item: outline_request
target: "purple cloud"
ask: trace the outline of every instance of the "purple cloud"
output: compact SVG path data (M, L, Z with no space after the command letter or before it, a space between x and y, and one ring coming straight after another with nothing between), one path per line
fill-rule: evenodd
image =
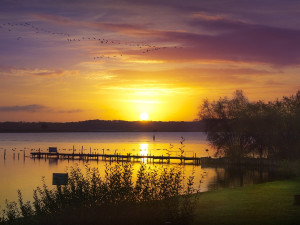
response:
M34 112L43 111L48 108L47 107L43 105L36 104L33 104L29 105L25 105L21 106L17 105L13 106L0 106L0 112Z
M135 42L143 41L157 44L156 41L169 46L175 42L185 47L182 51L174 50L161 51L153 56L148 55L143 57L171 60L206 60L265 63L277 66L300 65L300 30L289 27L297 27L297 18L295 14L300 5L294 0L290 5L278 0L270 1L238 1L224 2L215 0L207 1L199 1L193 0L185 2L179 0L167 1L161 1L157 0L149 1L128 0L124 1L95 0L83 1L78 0L70 2L65 0L46 1L32 1L29 8L26 3L19 0L4 1L2 12L9 10L16 14L20 13L34 24L39 23L48 29L67 32L77 38L82 32L108 34L118 40L123 35ZM51 53L51 48L38 48L37 43L44 44L41 40L36 38L19 41L14 36L14 41L6 40L2 42L3 55L1 59L4 63L19 63L31 56L30 64L41 55L48 56L52 60L42 60L45 65L51 64L52 66L58 64L58 60L65 51L63 62L68 66L76 61L74 55L77 51L78 57L82 57L79 53L87 48L71 48L64 42L57 42L62 46ZM28 51L33 53L24 57L19 55ZM30 48L25 48L29 42L34 46ZM274 21L280 17L277 28ZM7 23L10 16L5 14ZM51 41L54 37L47 36ZM20 46L25 49L20 52ZM67 50L59 52L58 49ZM56 53L60 56L55 58ZM165 13L155 13L156 11ZM286 12L290 12L289 17ZM72 55L68 54L72 50Z
M217 20L194 20L189 23L194 27L195 32L164 31L153 33L159 41L174 41L186 47L184 49L168 50L157 56L163 59L180 60L190 60L195 59L229 61L238 61L262 63L270 64L274 66L287 66L300 64L300 30L274 27L248 23L226 19L221 19ZM199 34L204 31L213 31L212 34Z
M0 106L0 112L43 112L62 113L75 113L82 112L82 110L80 109L62 110L56 110L46 106L38 104L32 104L30 105L24 105L6 106Z

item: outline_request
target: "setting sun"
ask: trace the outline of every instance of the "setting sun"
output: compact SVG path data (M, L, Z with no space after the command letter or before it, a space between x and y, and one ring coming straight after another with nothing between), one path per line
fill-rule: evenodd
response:
M148 113L144 112L140 114L140 120L141 120L145 121L149 119L149 117Z

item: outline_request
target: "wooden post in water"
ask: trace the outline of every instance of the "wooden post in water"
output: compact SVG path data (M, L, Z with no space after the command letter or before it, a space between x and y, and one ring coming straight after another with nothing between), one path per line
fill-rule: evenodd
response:
M6 149L4 149L4 161L6 158Z
M75 149L73 144L73 153L72 158L74 161L74 155Z

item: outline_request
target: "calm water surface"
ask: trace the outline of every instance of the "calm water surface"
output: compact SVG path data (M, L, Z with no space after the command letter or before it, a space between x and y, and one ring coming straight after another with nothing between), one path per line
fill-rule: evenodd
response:
M18 188L22 191L25 200L31 200L33 189L42 184L41 180L44 175L47 186L51 186L52 178L52 173L57 173L66 172L67 168L76 165L83 168L87 165L98 167L100 171L104 171L106 162L100 161L91 161L87 162L75 160L37 159L33 159L29 157L30 153L39 150L46 152L49 147L57 147L59 152L72 152L74 147L76 152L82 151L86 152L114 154L112 153L124 154L129 153L134 154L145 155L149 154L156 155L180 155L179 148L184 148L184 156L193 156L195 153L198 157L213 155L213 151L209 146L206 140L206 134L199 132L183 132L185 133L159 132L155 133L149 132L87 132L85 133L0 133L0 205L3 209L5 199L12 200L16 200ZM194 173L196 182L195 187L200 187L200 191L204 191L213 190L225 187L233 187L256 183L280 178L282 176L271 170L239 168L204 168L200 166L188 165L180 165L175 161L170 164L150 164L159 168L176 166L182 170L186 177ZM134 163L134 171L138 170L140 163ZM184 136L184 146L179 143ZM4 160L4 152L6 152L6 156ZM155 134L155 141L152 139Z

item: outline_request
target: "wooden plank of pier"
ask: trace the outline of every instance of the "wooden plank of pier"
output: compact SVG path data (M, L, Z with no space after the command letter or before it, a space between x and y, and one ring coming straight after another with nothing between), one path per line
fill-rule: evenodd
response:
M183 163L187 161L191 161L194 165L199 165L201 161L201 158L197 157L174 156L154 155L138 155L128 154L124 155L120 154L104 154L82 153L65 153L39 152L34 152L30 153L32 158L52 158L74 160L74 159L83 160L97 160L102 159L102 161L107 161L105 160L112 161L131 161L144 159L148 159L154 163L157 159L159 163L163 163L164 161L168 163L172 160L180 160L182 164Z

